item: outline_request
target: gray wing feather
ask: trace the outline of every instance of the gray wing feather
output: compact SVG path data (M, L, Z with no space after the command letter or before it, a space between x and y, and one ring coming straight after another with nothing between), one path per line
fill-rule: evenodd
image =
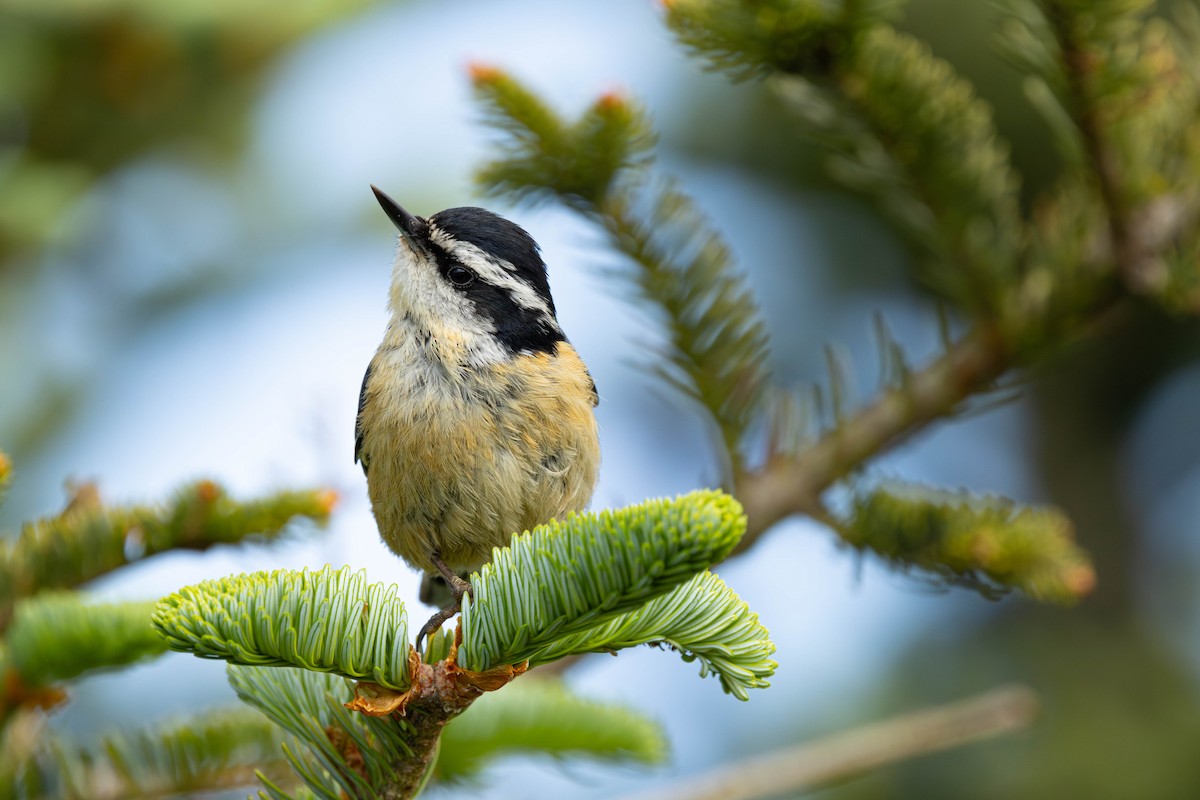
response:
M372 366L368 365L364 375L360 391L355 428L355 463L361 463L365 475L368 469L368 462L363 456L362 450L364 441L363 413L367 395L368 383L372 373Z

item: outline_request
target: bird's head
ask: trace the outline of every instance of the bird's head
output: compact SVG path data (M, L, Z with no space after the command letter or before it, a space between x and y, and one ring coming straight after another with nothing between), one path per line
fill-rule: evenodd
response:
M426 218L410 214L384 192L372 186L379 203L401 234L393 270L390 304L394 316L407 317L433 336L444 336L460 341L474 363L495 363L522 353L552 352L564 336L559 325L549 287L546 266L539 253L539 246L523 228L485 209L473 207L450 208Z

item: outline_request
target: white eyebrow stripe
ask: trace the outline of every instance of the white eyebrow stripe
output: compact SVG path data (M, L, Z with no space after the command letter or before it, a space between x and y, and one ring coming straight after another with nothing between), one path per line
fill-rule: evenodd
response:
M456 240L446 234L435 225L431 225L429 238L432 242L441 247L464 266L470 268L485 282L504 289L516 302L526 308L540 312L549 321L554 323L554 316L545 300L529 285L513 275L512 265L506 261L499 261L491 257L476 245Z

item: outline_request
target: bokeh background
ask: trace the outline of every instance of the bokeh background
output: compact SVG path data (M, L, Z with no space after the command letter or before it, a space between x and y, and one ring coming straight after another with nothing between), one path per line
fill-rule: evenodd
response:
M880 310L914 361L937 350L936 308L911 279L906 248L869 205L824 178L819 156L761 88L705 74L670 39L651 0L559 3L548 0L309 0L286 4L254 0L2 0L0 12L0 445L18 465L0 529L61 508L63 479L96 479L108 501L154 501L191 477L213 477L244 497L286 486L332 485L343 497L330 529L267 547L160 556L93 587L104 597L151 598L205 578L254 569L351 563L415 601L417 576L380 545L352 450L358 383L385 325L385 295L395 234L367 187L374 181L418 214L480 202L470 179L494 140L471 99L466 66L477 61L508 68L569 113L614 87L647 105L660 131L659 168L675 175L726 234L769 320L777 372L798 383L822 379L822 344L833 341L852 358L862 400L874 386L871 314ZM633 770L515 758L490 769L482 786L440 791L439 797L613 797L881 716L1024 680L1042 694L1044 717L1031 732L889 769L822 793L826 798L1200 797L1200 619L1197 615L1200 424L1200 333L1194 325L1135 308L1028 379L1017 401L934 428L872 466L872 473L1062 505L1099 566L1099 589L1077 609L1045 608L1015 597L998 603L894 573L838 547L832 534L803 520L785 523L719 572L762 616L779 648L774 686L741 705L671 654L648 650L583 661L567 677L582 693L639 707L666 724L675 749L668 768ZM598 382L604 463L595 508L711 485L717 473L700 419L644 372L657 332L606 270L615 263L586 224L559 210L498 208L525 226L544 247L561 320ZM990 99L1031 196L1056 170L1046 131L1022 98L1020 78L989 49L995 13L989 2L913 0L901 26L926 38ZM80 737L234 700L220 664L173 654L143 667L83 681L54 724Z

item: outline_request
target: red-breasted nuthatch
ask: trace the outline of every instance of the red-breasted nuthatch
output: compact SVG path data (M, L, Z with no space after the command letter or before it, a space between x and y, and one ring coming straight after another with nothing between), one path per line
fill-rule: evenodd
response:
M506 546L513 534L585 507L593 492L599 465L598 431L593 410L599 399L590 373L560 328L538 245L523 228L489 211L474 207L451 208L426 219L411 214L374 186L380 205L401 233L389 293L390 318L384 337L364 376L358 406L355 455L366 476L371 504L384 543L410 564L425 571L420 598L428 603L437 597L437 575L448 583L453 601L432 618L418 637L418 643L457 611L467 584L460 576L490 560L492 548Z

